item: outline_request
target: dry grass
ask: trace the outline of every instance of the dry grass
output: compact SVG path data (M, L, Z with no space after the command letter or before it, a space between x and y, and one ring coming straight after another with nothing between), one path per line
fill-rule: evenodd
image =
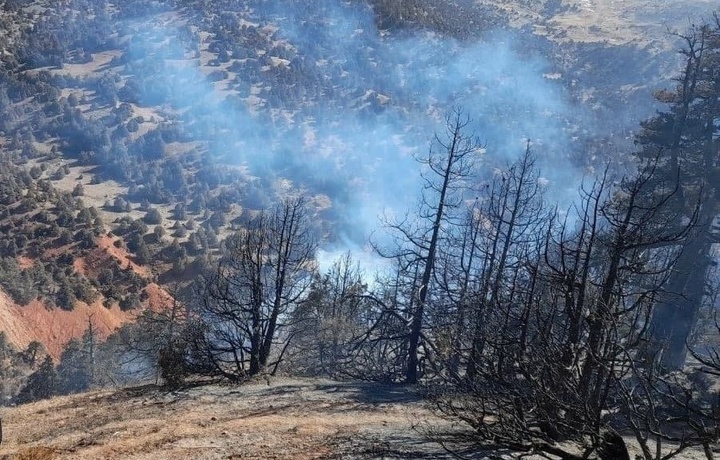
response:
M413 428L421 419L444 423L434 418L411 389L368 384L351 384L314 380L285 380L241 386L212 385L168 393L154 387L97 392L55 399L4 410L5 441L0 449L0 458L27 459L65 458L74 459L224 459L231 458L274 459L380 458L387 454L416 459L420 454L442 459L442 449L427 441Z
M617 45L633 44L644 47L649 45L654 47L674 49L668 30L685 30L690 23L696 22L703 16L708 17L717 7L717 1L705 0L687 0L682 2L660 1L574 0L566 0L562 2L567 9L552 17L544 16L548 13L542 9L542 2L529 2L525 0L477 0L481 3L493 5L504 11L512 25L517 27L532 26L536 33L561 42L590 42Z
M262 381L241 386L216 384L169 392L153 386L96 392L59 398L2 410L5 438L0 449L0 459L156 460L185 459L288 459L299 460L332 459L446 459L455 458L438 445L427 440L425 433L432 432L448 440L462 432L460 428L436 417L413 388L366 383L347 383L313 379L273 379L268 383ZM471 446L461 444L464 457L479 460L499 457L475 451ZM675 458L679 460L701 460L705 457L698 451L689 451ZM630 438L626 438L631 450L631 456L641 453ZM524 455L526 460L538 460L542 457Z
M57 457L57 453L54 449L46 447L38 446L40 447L32 447L21 450L14 458L14 460L51 460Z

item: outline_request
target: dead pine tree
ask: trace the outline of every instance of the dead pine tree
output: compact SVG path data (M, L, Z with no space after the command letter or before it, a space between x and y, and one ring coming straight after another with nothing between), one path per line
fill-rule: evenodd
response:
M543 228L549 223L549 214L545 207L538 169L535 165L535 158L528 144L523 156L503 171L498 172L485 189L472 220L468 224L477 228L478 235L474 239L476 258L475 265L470 267L474 282L474 291L469 294L470 302L466 315L471 318L469 355L466 360L466 379L471 385L481 372L479 368L483 365L483 355L487 346L494 347L501 354L520 338L510 337L507 333L514 329L522 333L523 327L511 328L512 324L522 325L527 323L520 317L528 313L507 306L525 305L527 295L523 281L532 279L533 266L537 265L530 255L539 254L542 244ZM494 364L503 366L506 361L502 357ZM534 288L531 283L526 289Z
M396 239L393 249L375 247L381 256L396 260L399 276L410 289L402 300L402 309L408 325L404 379L406 383L417 383L421 376L421 342L428 303L432 296L437 258L442 246L447 240L448 233L459 223L457 212L463 204L469 181L473 175L476 157L482 152L483 144L470 131L471 120L459 107L446 116L444 132L436 135L427 155L415 157L423 168L422 175L423 185L417 210L414 214L408 213L403 219L384 222Z
M674 206L685 211L678 220L669 224L682 228L684 219L697 213L697 222L692 232L687 233L686 238L678 243L682 248L666 290L652 315L650 323L651 336L644 352L646 359L657 359L668 372L682 369L685 363L687 343L697 325L701 308L707 301L705 285L713 266L712 246L720 241L713 222L720 212L719 165L717 158L720 145L720 103L720 18L717 14L703 24L692 27L679 37L685 45L681 52L685 65L673 89L658 92L656 96L659 101L668 104L668 108L642 124L642 130L636 139L640 149L634 154L639 159L658 158L662 161L656 168L655 180L680 180L680 185L672 199ZM658 189L649 187L645 193L651 197Z

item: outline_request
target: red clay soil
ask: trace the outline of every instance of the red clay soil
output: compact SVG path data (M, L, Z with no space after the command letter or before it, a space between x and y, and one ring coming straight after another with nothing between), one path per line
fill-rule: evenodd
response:
M0 290L0 331L4 331L9 342L22 350L33 340L41 342L53 358L57 360L66 344L73 338L80 338L88 326L88 319L92 317L92 323L101 339L105 338L119 327L135 318L140 311L124 312L116 304L110 308L104 307L101 299L90 305L78 301L72 311L67 311L57 308L50 309L41 301L35 300L24 306L17 305L6 293ZM72 265L78 274L89 276L117 264L122 268L130 268L139 275L146 278L151 276L150 270L132 262L126 249L122 247L116 247L114 243L118 238L105 235L99 238L97 247L89 252L86 256L77 258ZM148 296L145 306L159 311L172 305L172 298L163 288L153 282L144 288ZM32 265L33 259L23 258L18 262L24 267Z
M78 301L72 311L66 311L58 308L48 309L43 302L36 300L25 306L20 306L14 303L4 292L0 292L0 330L5 331L8 341L20 349L24 349L31 341L35 340L44 344L49 354L57 360L64 347L73 337L80 338L88 325L88 319L91 318L93 325L96 329L99 337L103 339L123 324L134 318L137 313L129 312L123 312L117 305L110 308L103 307L101 299L90 305Z
M150 270L133 262L130 258L126 249L122 247L116 247L114 243L121 238L104 235L98 239L97 247L91 250L86 256L78 258L74 261L74 269L80 274L96 273L103 268L108 268L111 264L115 264L124 269L130 268L137 274L143 277L147 278L151 276Z

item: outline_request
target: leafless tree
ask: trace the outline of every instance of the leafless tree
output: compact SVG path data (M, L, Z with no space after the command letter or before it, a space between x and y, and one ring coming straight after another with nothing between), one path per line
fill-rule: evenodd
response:
M544 227L533 227L544 234L541 253L534 244L510 258L518 268L501 273L498 293L481 290L480 302L494 297L493 311L501 313L484 317L487 328L480 330L484 347L472 349L473 377L451 394L438 396L438 408L444 413L472 425L481 442L527 452L533 451L568 459L584 458L594 451L603 458L627 458L627 452L608 415L617 391L617 383L628 377L628 349L634 359L647 327L652 309L677 257L677 242L684 238L688 229L668 224L677 221L679 210L667 205L677 188L668 185L664 195L658 194L652 203L640 199L652 176L653 168L637 177L621 181L620 188L614 189L606 175L591 186L583 188L582 200L573 213L561 218L557 216ZM580 454L567 449L568 442L580 449Z
M185 377L192 372L202 370L191 359L190 347L194 322L188 306L186 290L178 283L169 289L170 304L156 310L150 309L144 310L133 323L124 326L114 334L99 348L102 355L101 361L106 363L105 377L116 383L131 381L143 381L154 377L157 383L161 377L166 385L173 387L181 385Z
M404 379L408 383L416 383L421 376L421 341L426 323L428 304L431 300L438 254L451 229L457 224L457 211L463 205L469 182L473 176L475 161L482 148L481 142L468 131L472 120L458 107L447 116L444 133L436 135L428 154L416 159L425 169L422 174L424 184L417 213L413 215L408 214L402 219L385 222L396 237L396 247L392 249L377 248L381 256L396 260L399 275L395 280L404 284L393 291L397 294L403 293L404 298L396 297L392 300L401 306L401 312L408 324L407 345L404 351L405 363ZM388 311L387 304L383 309ZM426 342L424 346L432 345Z
M211 272L204 274L198 298L198 314L203 330L198 346L215 372L230 379L237 380L263 372L268 365L274 365L272 372L276 370L285 349L276 350L281 332L294 309L304 300L312 279L316 241L310 229L307 203L303 198L287 198L274 209L260 213L248 223L247 227L227 239L224 244L224 253ZM286 347L289 339L285 338L283 346Z
M348 358L353 341L365 331L367 310L370 306L366 297L367 287L360 267L353 259L350 253L346 253L335 261L325 274L315 274L306 299L300 303L292 315L290 326L293 344L289 352L292 357L293 367L296 371L309 373L313 375L341 376L354 372L345 367L355 368L354 362ZM366 371L358 368L358 373Z
M541 250L543 233L542 228L548 224L549 214L546 210L534 157L528 145L524 155L504 171L498 171L485 191L482 202L478 207L470 224L478 228L479 236L474 243L476 249L478 266L474 267L475 288L471 295L471 309L470 348L466 366L466 379L472 383L478 376L486 346L490 345L501 356L522 338L515 333L522 335L523 318L528 315L527 300L532 298L533 283L528 284L537 268L533 256L537 256ZM503 366L506 359L497 354L496 365Z
M668 372L657 363L641 366L632 359L628 359L629 372L626 378L616 381L618 414L616 423L623 429L633 433L641 449L645 460L666 460L674 457L691 448L701 447L708 460L714 460L713 448L720 436L720 402L713 388L713 374L716 370L705 367L699 367L683 372Z

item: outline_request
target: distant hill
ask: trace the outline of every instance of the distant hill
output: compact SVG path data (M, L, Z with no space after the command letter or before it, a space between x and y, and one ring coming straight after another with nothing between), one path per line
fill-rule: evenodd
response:
M665 86L676 69L678 40L667 33L709 14L714 3L702 0L682 2L538 1L427 2L423 0L351 2L157 0L153 1L63 0L5 0L0 3L0 147L3 168L0 195L0 287L0 329L20 348L38 339L56 359L70 337L79 337L91 315L104 336L145 308L160 308L169 298L161 286L191 280L205 261L218 253L222 239L281 196L301 190L310 197L327 248L363 246L382 209L400 211L415 200L419 171L410 156L427 148L427 140L448 108L460 103L475 120L474 129L487 142L487 170L517 155L530 138L557 200L576 192L571 184L586 171L610 161L622 165L638 124L657 107L650 93Z

